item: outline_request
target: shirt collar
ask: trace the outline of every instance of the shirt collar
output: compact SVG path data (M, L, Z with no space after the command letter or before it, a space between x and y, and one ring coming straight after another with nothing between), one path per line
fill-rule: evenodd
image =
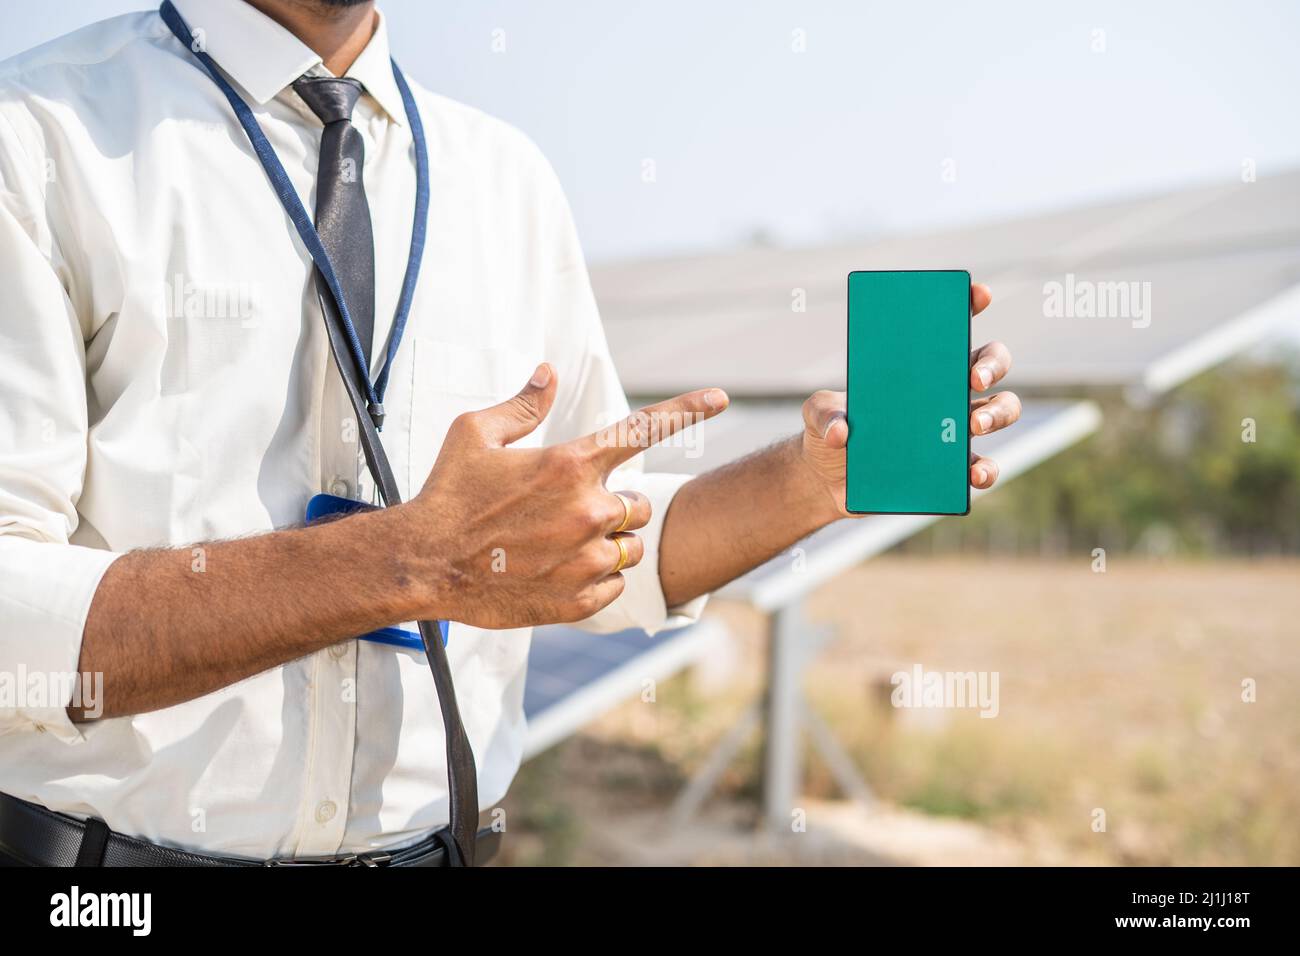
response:
M405 106L394 76L385 17L381 11L377 10L377 22L375 31L369 42L348 70L346 76L357 79L365 86L366 90L391 119L399 124L406 124Z
M261 106L268 102L301 76L314 70L323 71L321 58L289 31L244 0L172 0L191 30L203 31L200 38L209 54L229 77L239 84L252 100ZM346 75L363 83L367 91L395 123L404 124L406 120L404 105L392 72L385 17L380 11L375 32Z

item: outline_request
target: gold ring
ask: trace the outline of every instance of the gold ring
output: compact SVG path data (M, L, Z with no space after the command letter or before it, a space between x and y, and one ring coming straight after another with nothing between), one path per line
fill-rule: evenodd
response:
M628 498L617 492L612 493L623 503L624 514L622 522L611 534L617 534L625 531L632 517L632 509L631 504Z
M619 559L612 571L611 574L616 574L623 570L629 559L629 555L623 537L615 535L612 539L619 549L620 555Z

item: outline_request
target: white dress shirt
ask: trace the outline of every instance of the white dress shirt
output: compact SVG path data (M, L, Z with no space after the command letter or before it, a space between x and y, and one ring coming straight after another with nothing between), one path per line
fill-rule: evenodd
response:
M311 280L311 262L224 97L154 11L98 23L0 65L0 790L62 812L100 817L115 831L209 852L261 858L352 852L413 842L448 820L443 735L433 681L422 654L351 640L164 711L77 725L68 720L58 678L75 672L91 597L110 562L131 549L184 546L301 523L308 498L321 491L374 501L374 487L359 456L355 421L330 356ZM409 324L391 375L382 436L404 498L419 492L455 415L500 401L520 389L542 359L558 369L559 395L548 419L524 444L552 444L591 432L628 411L603 335L569 210L555 175L532 142L508 125L412 85L430 143L431 193L428 239ZM242 0L174 0L197 37L252 107L308 209L312 209L321 123L289 87L300 74L324 69L316 53ZM367 88L353 115L366 147L364 173L376 242L376 356L382 355L407 260L414 195L413 146L382 21L349 73ZM477 759L482 806L500 800L519 765L525 734L522 700L530 631L484 631L453 622L448 649L462 715ZM587 624L596 630L657 629L693 620L703 605L666 609L657 570L661 520L684 476L644 475L636 464L611 477L610 488L640 489L653 503L643 562L628 572L626 592Z

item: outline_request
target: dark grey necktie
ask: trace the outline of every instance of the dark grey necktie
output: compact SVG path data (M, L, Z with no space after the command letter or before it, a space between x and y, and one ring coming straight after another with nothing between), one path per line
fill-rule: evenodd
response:
M351 113L364 88L357 80L326 77L301 77L292 86L325 125L321 141L317 185L315 225L334 268L369 366L374 328L374 251L372 225L362 179L364 149L360 134L351 123ZM473 866L478 812L477 777L472 749L457 707L449 664L436 626L429 620L419 624L438 694L446 735L446 750L449 772L449 838L438 836L456 861ZM357 414L368 463L388 505L400 503L400 496L383 448L369 421L363 418L365 405L357 382L345 374L344 383ZM346 346L327 312L331 349L342 372Z
M361 136L351 121L352 112L364 89L359 81L346 78L304 76L293 83L293 88L324 124L319 153L315 218L315 225L337 275L369 368L374 334L375 280L373 231L363 180L364 147Z

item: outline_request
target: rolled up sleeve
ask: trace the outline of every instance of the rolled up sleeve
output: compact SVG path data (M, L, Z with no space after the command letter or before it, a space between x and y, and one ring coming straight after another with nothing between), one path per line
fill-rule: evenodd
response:
M553 195L551 233L556 263L545 309L548 321L548 356L558 368L559 392L546 434L549 443L556 443L589 434L628 415L631 411L609 351L569 207L552 175ZM617 600L578 626L598 633L640 628L651 634L693 623L703 611L709 597L705 594L679 607L667 608L659 571L660 543L664 520L675 495L692 476L644 472L641 454L610 475L606 485L611 491L634 490L648 497L653 512L649 524L636 532L645 544L642 562L624 572L625 590Z
M644 558L640 563L624 572L626 586L622 595L599 613L580 625L584 629L607 633L632 628L640 628L652 635L658 631L679 628L698 620L708 600L707 594L675 608L667 608L659 572L660 541L665 516L673 497L691 476L659 473L644 473L637 469L622 469L611 475L608 485L613 491L632 490L645 495L651 503L652 515L649 525L637 531L644 544Z
M665 518L675 495L692 477L688 475L643 472L643 455L639 455L610 475L606 483L610 491L635 491L647 496L651 506L650 523L636 531L644 544L644 556L638 564L624 571L625 589L618 599L578 626L584 629L604 633L637 628L651 634L688 625L698 619L707 602L707 594L678 607L669 608L665 602L659 568L660 544ZM563 440L589 434L631 413L606 346L598 320L582 353L581 371L568 381L577 383L564 398L564 408L554 425L563 427ZM560 388L564 390L565 374L560 372Z
M86 465L87 421L85 334L55 265L56 251L44 214L42 163L32 159L4 114L0 111L0 733L47 731L68 742L80 741L82 735L68 717L85 624L94 592L116 554L69 543L78 522L76 504L82 489Z

